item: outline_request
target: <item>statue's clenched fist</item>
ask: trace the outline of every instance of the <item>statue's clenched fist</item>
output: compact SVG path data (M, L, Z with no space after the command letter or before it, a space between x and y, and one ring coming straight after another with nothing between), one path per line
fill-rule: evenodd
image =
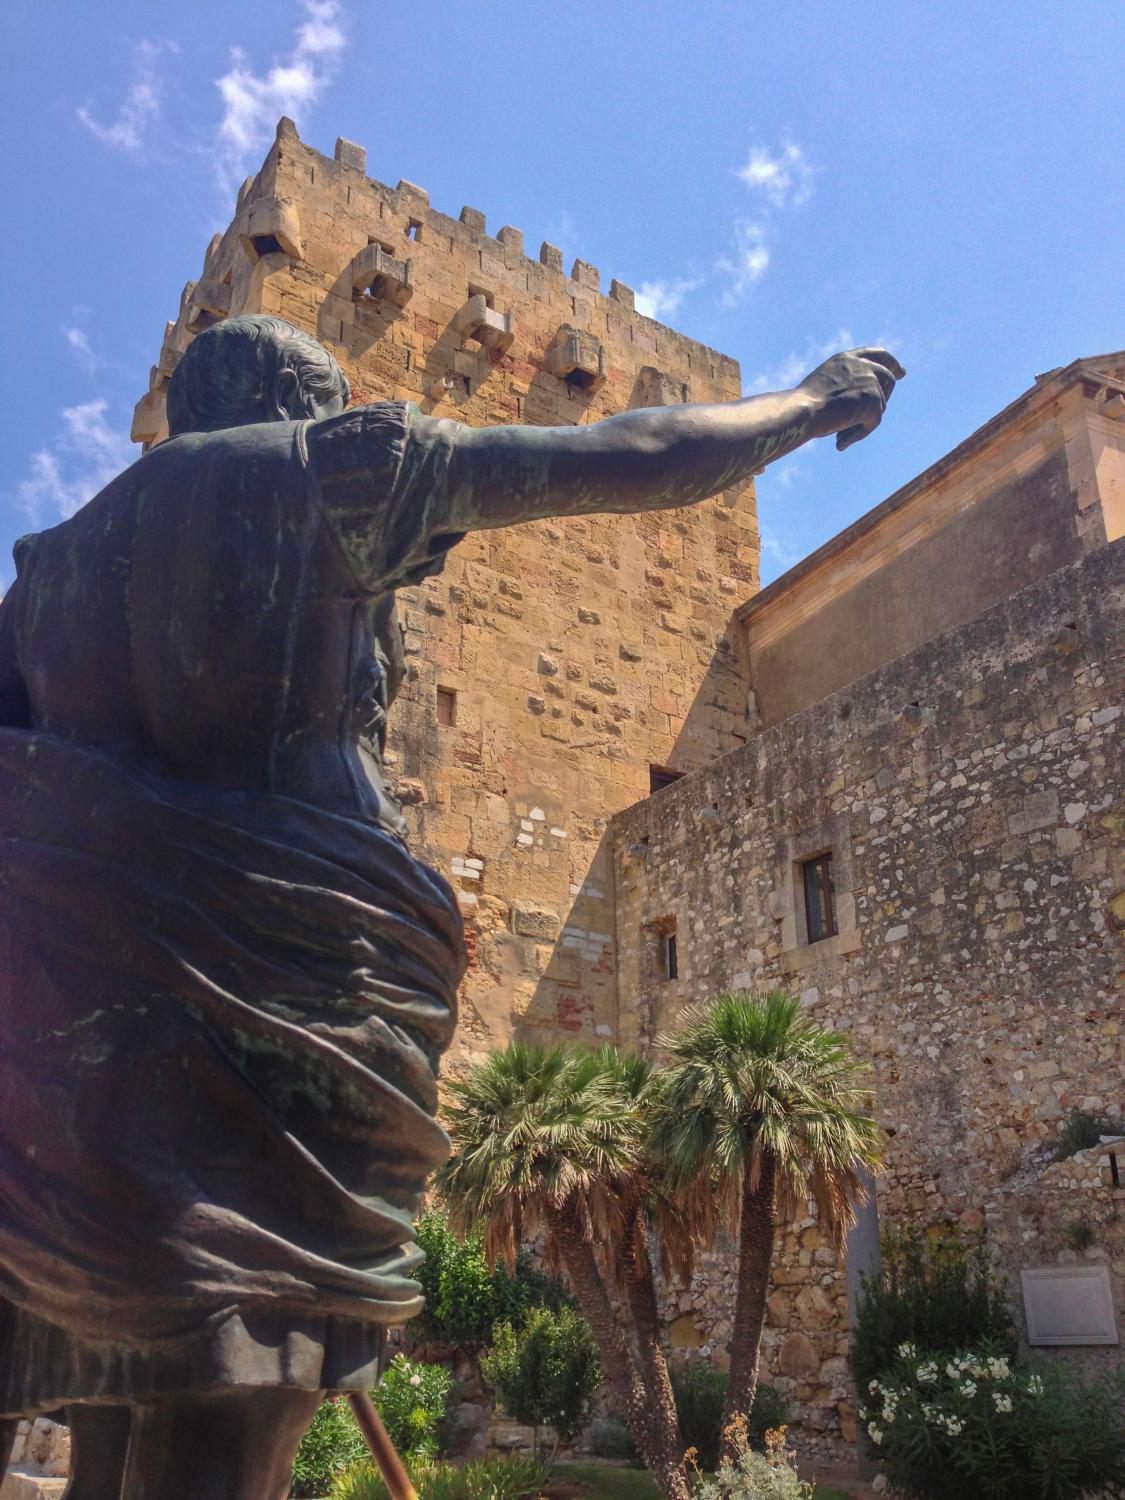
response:
M816 405L815 430L818 436L836 433L836 447L842 450L861 440L877 427L896 383L907 372L887 349L868 347L835 354L806 376L797 389L812 399Z

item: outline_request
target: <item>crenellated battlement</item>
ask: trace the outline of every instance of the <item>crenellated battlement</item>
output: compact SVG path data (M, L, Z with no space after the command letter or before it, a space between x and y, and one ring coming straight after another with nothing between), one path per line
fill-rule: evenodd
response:
M544 240L535 259L526 254L524 231L508 224L489 235L485 213L466 204L455 218L431 207L427 190L403 178L393 188L366 175L366 150L340 137L332 159L302 142L292 122L284 117L261 170L241 185L233 221L208 247L199 280L188 284L134 419L133 437L148 446L164 437L163 390L184 347L213 321L239 312L271 310L271 292L283 278L309 288L310 297L298 300L291 285L281 299L304 327L315 310L317 334L348 366L359 344L367 354L373 341L384 344L388 375L399 377L422 364L426 380L394 382L420 401L466 405L488 374L470 361L510 359L511 384L529 394L537 381L559 380L557 411L537 415L534 395L529 421L588 421L639 401L641 388L680 400L729 398L739 393L738 363L636 311L634 290L615 277L604 294L598 267L579 258L564 272L561 249ZM630 380L630 395L593 400L604 384ZM524 419L523 393L492 417L499 420ZM540 312L558 312L546 338ZM409 359L388 353L396 347L410 350ZM316 281L325 295L313 306Z

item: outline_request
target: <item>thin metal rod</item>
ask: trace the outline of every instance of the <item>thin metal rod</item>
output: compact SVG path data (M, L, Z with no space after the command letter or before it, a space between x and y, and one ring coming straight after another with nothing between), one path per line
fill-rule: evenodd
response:
M391 1500L419 1500L417 1493L387 1433L374 1402L366 1391L348 1392L347 1398L358 1425L388 1490Z

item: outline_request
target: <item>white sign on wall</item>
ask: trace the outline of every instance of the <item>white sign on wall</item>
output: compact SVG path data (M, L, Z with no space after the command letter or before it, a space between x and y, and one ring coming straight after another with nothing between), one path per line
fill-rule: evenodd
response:
M1074 1345L1115 1345L1119 1343L1114 1312L1109 1270L1105 1264L1054 1266L1023 1270L1021 1276L1029 1344L1043 1346Z

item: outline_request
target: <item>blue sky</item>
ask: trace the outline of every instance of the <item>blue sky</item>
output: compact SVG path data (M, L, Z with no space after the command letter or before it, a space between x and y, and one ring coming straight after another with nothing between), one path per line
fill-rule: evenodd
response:
M0 187L8 211L2 286L8 384L0 462L0 588L11 581L10 545L20 534L57 523L133 457L127 427L184 282L198 274L208 237L231 218L235 184L259 165L280 112L294 115L304 138L330 154L338 133L365 144L372 176L425 184L435 207L456 215L465 202L524 230L532 248L546 238L642 291L656 316L740 359L747 392L790 384L835 347L885 341L910 369L880 432L841 456L826 441L795 455L759 480L766 582L928 465L1054 365L1125 344L1122 288L1125 7L1117 0L945 3L779 4L774 0L567 0L487 0L389 5L377 0L195 0L189 5L137 0L6 0L0 30L9 64L1 117L6 142Z

